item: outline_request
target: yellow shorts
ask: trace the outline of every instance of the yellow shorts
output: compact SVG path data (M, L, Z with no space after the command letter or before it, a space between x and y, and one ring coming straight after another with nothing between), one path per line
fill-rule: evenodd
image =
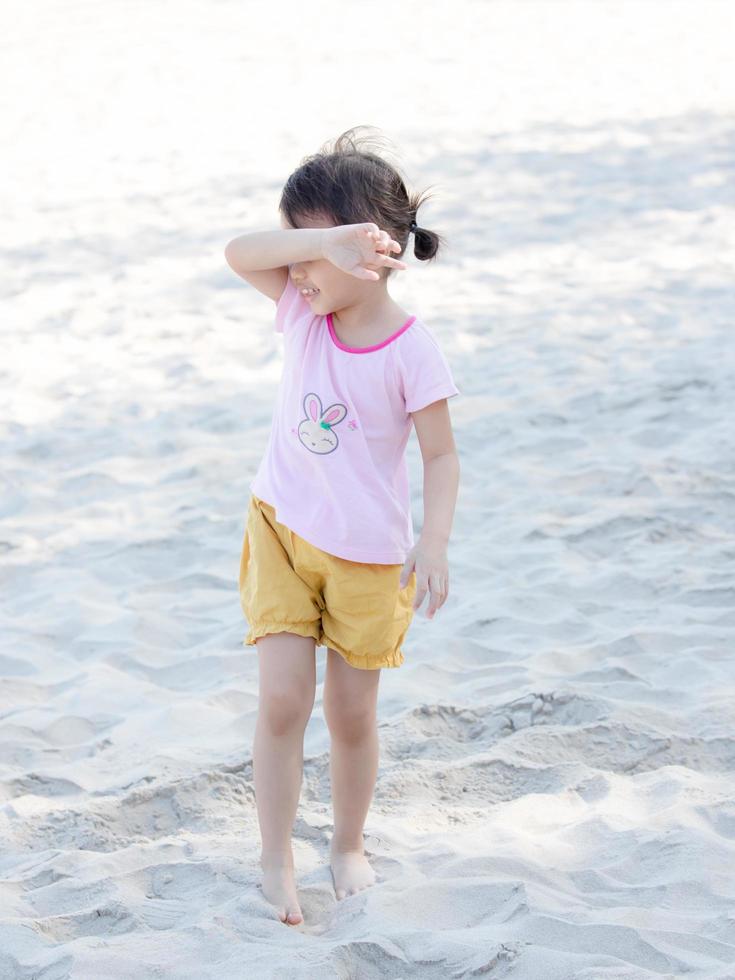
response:
M351 666L366 669L400 666L404 660L401 646L414 614L413 605L416 589L416 576L413 570L406 586L400 590L399 582L402 564L361 563L334 556L314 546L276 520L274 507L251 493L239 572L239 589L241 605L250 628L242 645L255 645L256 639L270 633L286 631L314 638L317 646L333 647Z

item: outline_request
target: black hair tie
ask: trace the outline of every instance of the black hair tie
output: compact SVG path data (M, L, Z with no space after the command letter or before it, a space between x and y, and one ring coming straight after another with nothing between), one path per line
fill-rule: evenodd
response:
M409 233L414 232L414 234L418 227L415 221L416 220L412 220L409 231Z

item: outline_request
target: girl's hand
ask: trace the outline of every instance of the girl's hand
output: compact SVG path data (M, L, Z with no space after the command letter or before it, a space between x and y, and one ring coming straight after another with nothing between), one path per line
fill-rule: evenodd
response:
M400 577L400 587L404 589L415 566L417 586L413 604L414 611L420 607L428 589L430 593L430 600L427 612L427 618L432 619L436 611L443 605L448 595L448 564L445 546L419 540L409 553L404 563Z
M401 246L384 231L380 230L376 224L368 223L342 225L326 229L322 239L322 255L339 269L361 279L377 280L381 278L376 269L386 266L406 270L407 264L389 255L390 251L401 251Z

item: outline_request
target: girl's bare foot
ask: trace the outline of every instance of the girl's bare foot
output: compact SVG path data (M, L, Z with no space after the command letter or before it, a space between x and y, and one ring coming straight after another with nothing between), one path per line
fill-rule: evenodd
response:
M303 919L297 895L294 874L293 858L289 855L261 855L261 865L263 872L262 890L264 897L276 907L281 921L292 926L301 923Z
M330 861L336 896L339 900L370 886L375 882L375 873L365 856L363 851L354 849L342 850L333 843L330 852Z

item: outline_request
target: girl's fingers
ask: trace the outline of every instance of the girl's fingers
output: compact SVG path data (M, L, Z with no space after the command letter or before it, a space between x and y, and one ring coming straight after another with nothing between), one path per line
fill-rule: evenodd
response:
M448 592L448 582L443 578L438 575L431 574L429 578L431 597L428 612L428 618L432 618L435 612L442 606L446 599Z
M376 242L380 243L381 246L391 250L401 251L401 247L399 243L392 239L390 237L387 232L377 232L367 229L368 235Z
M390 237L387 232L377 231L366 228L364 230L368 238L372 240L373 249L375 253L375 261L370 264L376 264L387 265L397 269L405 270L409 267L403 262L390 256L391 251L401 252L401 245ZM379 279L379 276L365 275L363 278Z

